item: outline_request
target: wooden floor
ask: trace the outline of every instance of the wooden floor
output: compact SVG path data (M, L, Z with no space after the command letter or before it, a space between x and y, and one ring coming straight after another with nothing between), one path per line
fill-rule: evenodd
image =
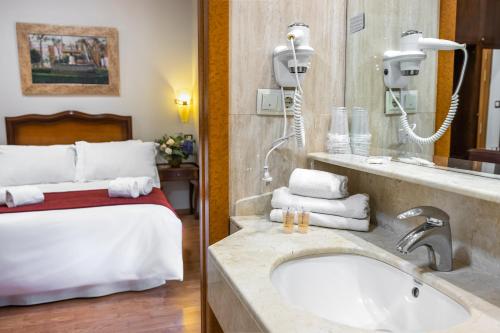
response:
M199 258L199 223L191 216L182 216L183 228L184 282L169 282L165 285L154 289L140 292L126 292L98 298L86 299L76 299L40 305L23 307L8 307L0 308L0 332L104 332L200 332L200 291Z

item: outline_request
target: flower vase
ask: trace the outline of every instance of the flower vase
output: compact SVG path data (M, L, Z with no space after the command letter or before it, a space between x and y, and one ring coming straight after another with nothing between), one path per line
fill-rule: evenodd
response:
M182 157L178 156L174 156L170 159L169 164L172 166L170 167L176 168L180 167L180 166L182 162Z

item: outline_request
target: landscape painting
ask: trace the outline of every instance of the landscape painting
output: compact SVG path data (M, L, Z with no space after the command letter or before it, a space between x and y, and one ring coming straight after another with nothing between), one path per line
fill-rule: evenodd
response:
M24 95L119 95L118 31L113 28L65 26L38 24L16 23L22 91Z
M102 37L65 36L36 34L29 34L31 68L32 76L32 83L37 84L109 84L109 79L108 68L109 60L107 46L107 39Z

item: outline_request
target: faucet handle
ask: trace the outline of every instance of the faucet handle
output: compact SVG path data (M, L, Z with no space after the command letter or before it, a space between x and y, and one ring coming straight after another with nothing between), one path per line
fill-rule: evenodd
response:
M402 220L418 216L422 216L426 217L426 223L436 226L442 226L448 224L450 219L448 214L442 210L438 208L430 206L419 206L403 212L397 215L397 219Z

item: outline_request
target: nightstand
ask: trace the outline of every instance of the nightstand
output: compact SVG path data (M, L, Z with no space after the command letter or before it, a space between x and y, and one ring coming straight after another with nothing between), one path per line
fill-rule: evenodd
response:
M189 182L189 193L190 213L195 215L197 218L198 213L199 183L198 181L199 177L199 168L197 164L193 163L182 163L179 168L174 168L167 164L157 164L157 167L162 188L163 190L163 183L170 181L185 181Z

